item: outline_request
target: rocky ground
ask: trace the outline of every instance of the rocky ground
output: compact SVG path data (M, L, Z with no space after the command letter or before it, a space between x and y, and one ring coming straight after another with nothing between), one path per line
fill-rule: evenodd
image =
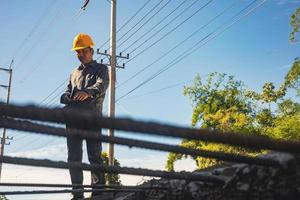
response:
M217 167L195 172L193 173L203 173L217 176L225 180L225 184L221 185L199 181L172 180L168 179L154 179L142 184L142 186L153 187L158 187L163 189L148 189L140 192L107 194L95 199L100 200L106 199L123 200L135 200L139 199L144 200L199 200L243 200L252 199L256 200L261 199L279 199L290 200L300 199L299 187L300 185L300 157L289 154L274 152L262 156L265 157L272 158L281 162L283 166L282 168L275 168L244 164L239 164L225 163Z

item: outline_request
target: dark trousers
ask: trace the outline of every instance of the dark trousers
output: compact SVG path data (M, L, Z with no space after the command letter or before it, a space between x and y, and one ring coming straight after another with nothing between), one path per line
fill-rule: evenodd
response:
M69 136L68 138L67 136L68 156L68 162L82 162L82 144L83 140L79 138ZM92 140L86 140L88 157L90 164L98 164L103 165L103 161L101 157L102 146L100 141ZM69 169L72 184L83 184L83 171L80 169L73 169ZM104 173L103 173L98 170L92 170L91 173L91 185L105 184L105 180ZM79 193L73 193L74 198L79 198L83 197L83 193L81 192L77 192ZM67 130L71 128L75 129L73 128L81 129L80 127L72 125L68 124L70 125L67 125ZM101 129L100 131L94 128L95 129L89 129L87 130L94 131L99 131L99 134L101 134ZM73 187L73 189L84 189L81 187ZM97 193L93 192L92 195L93 196L97 195Z

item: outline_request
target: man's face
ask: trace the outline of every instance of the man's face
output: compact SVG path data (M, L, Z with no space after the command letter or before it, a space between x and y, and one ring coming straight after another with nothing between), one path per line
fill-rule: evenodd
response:
M88 48L77 50L76 51L77 56L81 63L86 64L92 61L93 59L93 49L89 47Z

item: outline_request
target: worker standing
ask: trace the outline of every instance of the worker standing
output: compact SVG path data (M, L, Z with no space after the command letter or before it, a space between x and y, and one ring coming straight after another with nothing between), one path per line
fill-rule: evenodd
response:
M78 58L81 64L72 71L66 91L61 95L61 103L66 105L67 108L82 109L87 110L93 114L102 115L102 109L106 91L109 83L109 78L107 66L98 63L93 59L94 49L93 50L94 43L92 39L89 35L80 33L74 38L72 51L75 51ZM68 162L82 162L82 139L75 137L67 136L68 156ZM90 140L86 139L88 157L90 164L98 164L103 165L103 161L101 157L102 146L100 141L96 140ZM83 184L83 171L79 169L73 169L69 169L72 184ZM91 185L105 184L104 173L96 170L91 170ZM101 135L101 129L94 127L85 127L84 124L66 124L67 129L81 129L93 131L98 131ZM72 200L84 199L83 192L72 192L73 196ZM73 187L73 189L84 189L81 187ZM97 192L93 192L91 196L96 196Z

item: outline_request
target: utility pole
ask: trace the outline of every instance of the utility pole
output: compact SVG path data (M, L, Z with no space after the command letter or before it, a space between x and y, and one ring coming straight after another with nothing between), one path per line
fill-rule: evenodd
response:
M10 100L11 87L12 79L12 66L14 61L13 58L10 64L9 69L4 68L0 68L1 71L4 71L8 73L9 75L9 80L8 85L0 85L0 87L7 89L7 93L6 104L9 104ZM6 134L6 130L7 129L3 128L3 132L1 140L1 149L0 156L2 157L4 154L4 149L5 145L10 145L10 141L9 143L6 143L6 140L10 140L14 139L11 137L7 137ZM0 178L1 180L2 168L2 161L0 164Z
M109 58L109 63L104 64L110 66L109 75L109 89L108 110L108 117L113 118L115 117L115 108L116 80L116 68L120 68L124 69L125 67L125 63L121 66L117 65L117 58L128 59L129 59L129 54L125 55L127 56L122 56L122 52L118 55L116 55L116 0L111 0L111 13L110 22L111 20L110 29L110 51L108 54L106 49L104 52L100 52L100 49L97 49L97 54L103 55ZM109 165L113 166L114 164L114 144L109 143L108 146L108 153ZM108 136L110 137L114 137L114 129L109 129L108 132ZM101 63L103 64L103 59L101 59Z
M110 21L111 19L110 36L110 69L109 76L110 80L109 91L109 99L108 104L109 108L108 113L108 117L113 118L115 117L115 93L116 73L116 0L111 0L111 16ZM109 165L113 166L114 164L114 145L111 143L109 143L108 149ZM108 136L110 137L114 137L114 130L109 128L108 132Z

